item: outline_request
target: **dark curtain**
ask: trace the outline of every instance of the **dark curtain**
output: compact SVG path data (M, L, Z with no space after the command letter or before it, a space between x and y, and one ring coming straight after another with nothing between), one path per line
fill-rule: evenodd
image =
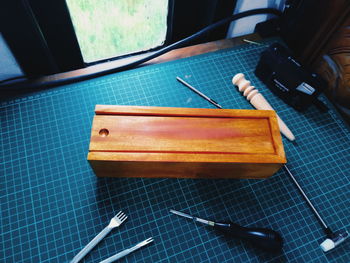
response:
M173 21L172 26L171 42L175 42L188 36L213 23L229 16L233 14L233 11L236 4L236 0L174 0L173 7ZM227 31L229 25L226 25L203 37L196 42L206 42L225 38Z

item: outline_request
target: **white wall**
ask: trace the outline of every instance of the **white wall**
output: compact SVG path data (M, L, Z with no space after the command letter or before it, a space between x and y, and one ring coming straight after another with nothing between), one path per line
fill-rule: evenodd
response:
M23 75L23 73L20 68L16 60L12 54L1 33L0 34L0 80L2 80Z
M266 20L273 17L273 15L256 15L240 19L231 23L227 34L227 38L239 36L255 32L254 31L255 25L258 23ZM258 8L274 8L278 9L282 11L284 6L285 0L238 0L235 9L233 13L236 14L245 11Z

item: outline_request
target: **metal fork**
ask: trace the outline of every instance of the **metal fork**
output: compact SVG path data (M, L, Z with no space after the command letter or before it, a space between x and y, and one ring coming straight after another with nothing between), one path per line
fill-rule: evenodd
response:
M126 249L100 262L101 263L110 263L123 257L146 245L154 241L152 237L143 241L128 249Z
M119 211L119 213L113 217L108 225L93 239L69 262L72 263L76 263L78 262L88 253L114 228L119 227L127 218L127 216L121 211Z

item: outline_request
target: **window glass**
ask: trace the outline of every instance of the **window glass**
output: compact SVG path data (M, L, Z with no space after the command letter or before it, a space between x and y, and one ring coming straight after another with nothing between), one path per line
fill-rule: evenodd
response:
M163 45L166 38L167 26L168 4L168 0L66 0L75 30L84 61L87 63L147 50Z

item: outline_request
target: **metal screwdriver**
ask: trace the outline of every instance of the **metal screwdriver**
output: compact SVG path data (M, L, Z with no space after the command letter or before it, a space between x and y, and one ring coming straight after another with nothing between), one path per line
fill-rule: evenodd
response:
M249 241L257 247L269 252L278 252L282 250L283 244L283 240L279 233L273 230L265 228L253 228L243 227L239 225L232 222L215 222L200 218L189 215L188 214L171 209L170 212L177 215L194 220L194 221L208 225L213 227L219 231L225 234L238 238Z

